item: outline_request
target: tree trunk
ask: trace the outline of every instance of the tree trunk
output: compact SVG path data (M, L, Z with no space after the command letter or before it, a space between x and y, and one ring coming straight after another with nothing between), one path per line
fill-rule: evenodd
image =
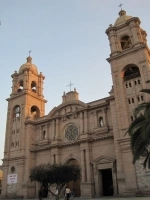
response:
M56 195L56 200L59 200L59 195Z

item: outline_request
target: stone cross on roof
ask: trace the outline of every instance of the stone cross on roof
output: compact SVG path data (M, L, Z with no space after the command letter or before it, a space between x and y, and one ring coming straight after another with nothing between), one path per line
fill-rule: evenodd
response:
M122 5L124 5L120 3L120 4L121 5L117 6L121 8L122 11Z
M70 80L70 84L65 87L69 87L68 86L70 87L70 92L71 90L71 86L75 84L73 82L72 84Z

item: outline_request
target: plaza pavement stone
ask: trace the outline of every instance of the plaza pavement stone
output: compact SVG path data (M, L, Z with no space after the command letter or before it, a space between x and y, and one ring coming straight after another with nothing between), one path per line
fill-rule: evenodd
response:
M140 197L105 197L91 198L84 198L76 197L72 200L150 200L150 196L148 197L142 197L138 196ZM38 200L37 198L33 199L25 199L17 198L17 199L18 200ZM53 197L49 198L45 198L42 200L55 200L55 198ZM0 197L1 200L9 200L11 199L1 199ZM64 200L64 198L60 198L60 200ZM10 200L15 200L16 200L16 199L12 199Z

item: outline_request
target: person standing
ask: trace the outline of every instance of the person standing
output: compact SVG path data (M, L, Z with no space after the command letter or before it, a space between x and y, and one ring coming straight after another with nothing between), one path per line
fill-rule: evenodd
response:
M73 189L71 192L71 200L73 200L73 199L75 195L75 193Z
M66 187L65 192L66 200L70 200L69 199L71 192L69 188L70 187Z

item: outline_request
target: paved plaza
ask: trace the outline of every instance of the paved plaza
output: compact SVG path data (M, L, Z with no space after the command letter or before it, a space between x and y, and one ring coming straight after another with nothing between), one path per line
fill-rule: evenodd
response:
M92 198L83 198L77 197L73 199L75 200L150 200L150 196L148 197L106 197ZM55 198L44 198L46 199L42 199L45 200L55 200ZM64 198L60 198L60 200L64 200ZM32 200L30 199L23 199L26 200ZM10 199L13 200L17 200L15 199ZM1 199L1 197L0 198L1 200L4 200L3 199ZM19 198L16 199L19 200ZM8 199L4 199L5 200L6 200ZM34 199L37 200L39 199Z

